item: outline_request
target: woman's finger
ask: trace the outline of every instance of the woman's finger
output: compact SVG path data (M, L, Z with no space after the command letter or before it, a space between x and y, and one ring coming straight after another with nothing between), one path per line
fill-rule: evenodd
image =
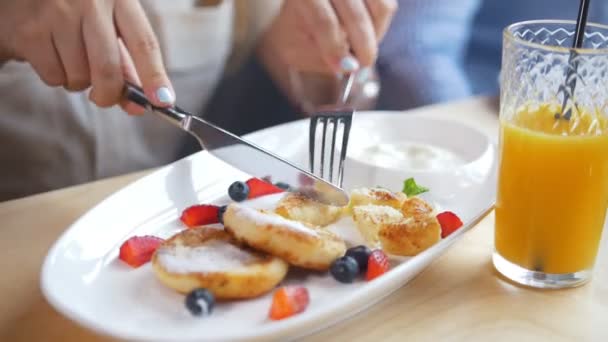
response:
M137 74L133 61L122 40L123 39L119 39L119 49L121 60L121 64L124 76L127 81L138 86L141 86L141 82ZM142 107L127 99L123 97L120 102L121 107L128 113L132 115L140 115L145 112L145 108Z
M63 86L66 81L65 72L52 39L51 32L44 29L43 25L35 25L30 23L21 28L20 37L20 43L16 51L17 55L21 58L28 61L44 83L50 86ZM39 52L44 50L44 54Z
M66 81L65 88L70 91L81 91L86 89L90 86L91 82L89 66L85 49L85 45L83 35L81 17L69 7L65 6L57 10L53 19L55 29L53 33L53 42L56 47L62 64L65 71Z
M122 92L124 85L124 80L121 68L117 34L114 26L113 15L113 9L111 3L107 1L88 1L84 9L83 30L83 34L90 70L92 86L90 95L90 99L100 107L108 107L116 104L120 101Z
M349 44L355 56L363 66L370 66L375 62L378 48L378 43L373 23L364 2L360 0L332 0L332 3L337 13L341 23L345 29L348 37Z
M44 55L40 55L38 51L34 51L26 58L30 64L42 80L48 85L54 87L60 87L66 85L66 78L64 70L56 49L52 42L52 39L49 37L45 44L38 46L48 53Z
M346 35L340 24L339 20L331 4L328 0L308 0L304 1L298 0L286 0L289 1L295 1L295 5L298 6L298 13L305 26L306 31L311 35L319 49L319 53L335 72L344 71L341 66L354 66L351 64L346 65L342 60L349 55L349 47Z
M150 24L139 2L130 0L117 0L115 12L116 22L120 35L124 42L129 53L133 60L135 67L143 85L144 90L149 99L156 105L161 106L171 106L175 101L175 94L165 69L159 44Z

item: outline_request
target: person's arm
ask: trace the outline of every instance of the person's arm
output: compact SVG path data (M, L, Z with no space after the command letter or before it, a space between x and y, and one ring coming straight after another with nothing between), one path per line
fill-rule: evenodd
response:
M291 76L295 73L302 75L303 86L312 91L307 96L322 96L335 91L337 81L336 74L357 69L360 65L348 65L355 56L363 66L374 64L378 42L385 34L396 7L396 0L306 0L285 0L274 18L264 30L247 62L235 72L228 73L218 87L205 111L205 117L215 123L238 134L242 134L283 122L300 118L302 111L300 94L295 94Z
M285 0L279 13L268 29L262 36L255 50L256 55L275 83L293 103L300 103L302 95L294 87L294 74L306 90L306 97L322 99L336 90L337 74L353 72L362 67L372 66L376 60L378 45L386 32L397 7L397 0Z
M125 0L102 1L60 0L2 0L0 4L0 59L5 61L13 59L28 62L44 82L50 86L60 86L71 91L80 91L90 88L90 100L101 107L110 107L123 101L122 92L126 80L142 85L151 101L158 106L168 106L174 102L175 96L164 66L157 40L139 1ZM142 113L142 109L132 104L121 102L123 106L132 113Z
M377 105L379 109L396 110L405 109L470 96L471 90L464 68L464 56L470 37L474 17L480 5L480 0L401 0L390 29L380 47L377 66L381 82L381 89Z

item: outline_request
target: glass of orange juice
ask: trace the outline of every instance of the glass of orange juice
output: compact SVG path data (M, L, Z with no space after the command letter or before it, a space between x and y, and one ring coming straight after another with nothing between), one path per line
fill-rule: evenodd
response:
M504 32L501 80L499 176L495 218L495 250L493 261L496 269L506 277L518 283L538 288L560 288L581 285L590 279L602 234L608 202L608 27L591 23L587 25L583 49L570 49L575 31L575 21L529 21L510 25Z

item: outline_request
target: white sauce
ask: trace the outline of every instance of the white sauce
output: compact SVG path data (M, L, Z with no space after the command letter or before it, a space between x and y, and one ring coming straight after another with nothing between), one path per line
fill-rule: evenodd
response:
M225 241L217 240L207 241L203 246L191 247L180 245L172 249L160 249L157 254L158 262L168 271L174 273L189 273L193 272L200 273L235 271L257 260L258 256L244 250Z
M353 151L355 158L370 164L381 167L415 171L430 171L447 169L463 165L465 164L465 160L451 151L435 146L423 143L402 141L397 143L381 143L364 148L364 149Z

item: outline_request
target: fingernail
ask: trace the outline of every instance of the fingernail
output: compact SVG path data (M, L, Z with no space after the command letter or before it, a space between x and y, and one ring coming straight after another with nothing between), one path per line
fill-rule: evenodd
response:
M364 83L368 81L370 79L372 72L370 67L367 67L360 69L357 74L357 81L360 83Z
M345 72L351 72L355 71L359 69L360 65L356 58L355 58L351 56L347 56L343 58L342 58L340 62L340 68Z
M156 94L158 101L164 104L173 104L174 100L174 96L170 89L167 87L160 87L156 92Z

